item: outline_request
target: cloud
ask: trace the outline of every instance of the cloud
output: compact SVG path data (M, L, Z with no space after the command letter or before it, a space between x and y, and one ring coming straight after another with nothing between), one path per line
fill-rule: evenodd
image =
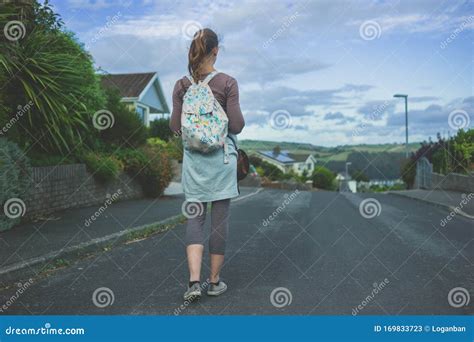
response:
M440 0L422 0L401 3L397 1L369 1L362 6L354 1L294 1L252 0L232 1L222 0L197 2L191 7L187 1L165 0L135 3L127 9L114 7L117 2L105 0L68 0L70 8L92 9L87 13L93 19L85 27L83 23L78 37L87 43L119 8L123 16L89 47L97 65L111 73L124 72L158 71L167 99L171 102L171 91L176 80L186 73L188 47L190 43L183 35L182 28L190 21L197 21L201 26L214 28L222 40L216 68L235 77L239 83L241 104L247 124L243 137L305 140L324 145L358 142L402 141L404 136L404 115L401 101L392 99L393 89L400 89L419 96L409 97L409 110L410 138L422 138L444 128L448 129L447 114L457 108L473 108L474 97L467 97L459 82L454 82L454 76L462 71L460 67L469 64L471 57L463 34L443 52L450 65L449 72L453 80L446 76L446 62L436 55L440 42L465 20L471 8L464 2L444 2ZM367 20L376 20L382 26L381 38L367 43L359 37L359 25ZM268 122L272 112L286 109L292 116L292 127L283 132L272 130ZM411 74L421 67L425 60L429 62L429 74ZM356 142L350 133L362 123L364 127ZM454 97L462 97L446 103ZM465 29L472 28L471 22Z
M391 100L375 100L367 102L362 106L357 109L357 112L363 115L363 118L375 121L379 120L383 120L387 116L391 115L394 111L396 106L395 101Z
M423 109L415 110L408 110L409 131L428 136L435 136L438 132L449 131L453 131L453 128L449 124L449 114L456 110L465 110L472 119L474 112L474 97L467 97L469 98L457 99L445 105L441 105L433 104L429 105ZM405 123L405 112L398 112L388 118L386 126L388 130L398 127L404 127Z

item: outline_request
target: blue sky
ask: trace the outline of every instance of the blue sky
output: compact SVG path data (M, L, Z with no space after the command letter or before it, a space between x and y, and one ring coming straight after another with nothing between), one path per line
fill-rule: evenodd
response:
M97 66L110 73L158 71L170 105L173 83L186 72L189 37L198 27L211 27L222 39L216 68L237 78L241 95L241 105L247 124L240 138L282 141L310 142L316 145L333 146L344 144L404 142L404 101L392 97L396 92L409 94L409 128L411 141L422 141L439 133L452 135L458 127L473 127L474 117L472 41L474 25L474 2L453 0L361 1L324 0L320 1L247 1L195 1L163 0L159 1L53 0L53 4L67 25L88 48Z

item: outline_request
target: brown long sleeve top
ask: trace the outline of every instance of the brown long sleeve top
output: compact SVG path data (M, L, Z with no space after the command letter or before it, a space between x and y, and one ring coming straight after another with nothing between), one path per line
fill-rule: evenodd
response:
M208 83L216 99L221 105L226 113L229 120L228 127L229 133L235 134L239 134L242 130L245 124L243 116L240 108L239 99L239 93L237 81L232 77L224 73L220 72L211 79ZM181 116L183 97L191 83L187 77L183 77L177 81L174 87L172 99L173 99L173 108L170 121L170 129L174 132L178 132L181 128ZM204 79L207 75L203 75Z

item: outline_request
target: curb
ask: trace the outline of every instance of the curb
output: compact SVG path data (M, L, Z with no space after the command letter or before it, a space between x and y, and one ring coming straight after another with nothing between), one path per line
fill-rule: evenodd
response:
M399 193L391 192L387 192L387 194L410 199L420 202L426 203L435 206L447 209L448 209L457 213L456 214L464 217L468 219L474 220L474 216L468 214L461 210L449 205L437 202L410 196Z
M139 233L151 228L158 226L173 225L179 224L186 216L178 214L156 222L130 228L101 237L97 238L72 246L50 252L41 256L35 257L5 266L0 268L0 276L14 279L15 273L29 267L28 273L36 273L35 270L41 270L41 266L43 266L52 260L60 258L72 260L77 258L102 249L112 242L115 245L127 241L130 234ZM240 201L259 193L264 188L260 188L253 192L232 200L232 203Z
M11 274L28 267L32 271L54 259L59 258L71 259L80 255L84 255L101 249L113 240L114 244L126 241L129 234L145 231L147 229L157 226L173 224L177 224L185 217L180 214L150 224L134 227L101 237L84 242L77 245L50 252L41 256L32 258L0 268L0 275L3 276L7 274L10 276Z

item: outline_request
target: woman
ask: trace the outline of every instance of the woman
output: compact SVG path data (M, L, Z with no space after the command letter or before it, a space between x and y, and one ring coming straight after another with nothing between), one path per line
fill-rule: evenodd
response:
M211 266L207 295L218 296L227 290L227 286L220 278L220 273L224 258L229 216L230 199L238 196L238 192L236 172L237 165L236 138L225 138L228 145L228 163L223 164L224 152L223 148L209 153L203 153L184 149L183 161L182 182L187 201L197 202L200 208L199 215L188 219L186 231L186 250L190 275L188 287L184 295L184 300L192 300L201 296L200 276L205 237L204 226L206 215L207 203L211 201L211 231L209 241L209 247ZM229 135L239 134L244 126L244 120L240 108L238 86L235 79L224 73L216 73L214 66L219 50L218 38L215 32L207 28L198 31L194 36L188 55L188 70L195 83L203 80L212 73L212 77L208 83L215 98L223 108L228 118L228 129ZM171 130L179 134L181 129L181 114L183 103L183 97L191 83L188 77L184 77L176 82L173 93L173 108L170 123Z

